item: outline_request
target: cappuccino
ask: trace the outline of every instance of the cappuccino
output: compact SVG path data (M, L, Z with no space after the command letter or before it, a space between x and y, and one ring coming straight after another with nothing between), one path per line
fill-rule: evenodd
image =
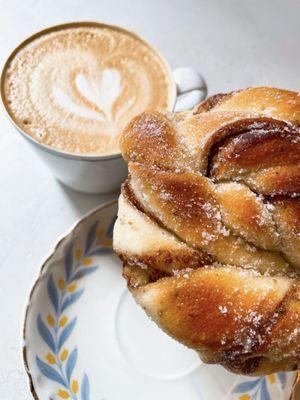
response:
M171 109L174 102L174 84L167 64L152 47L137 36L120 28L95 23L75 23L52 28L34 36L23 43L11 56L4 70L2 86L4 103L11 118L25 133L40 143L68 153L95 155L107 155L119 153L119 136L125 126L133 117L147 109L164 108Z

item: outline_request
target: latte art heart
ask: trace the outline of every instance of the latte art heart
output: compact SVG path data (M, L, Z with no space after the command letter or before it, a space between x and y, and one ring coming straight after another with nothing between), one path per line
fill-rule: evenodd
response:
M97 111L90 108L86 104L81 106L75 103L60 87L54 86L53 89L53 93L54 97L60 106L69 112L83 118L101 121L105 121L110 124L113 124L114 120L112 111L114 104L121 92L121 80L119 72L114 69L104 69L103 71L102 80L97 84L92 80L89 82L83 74L78 74L75 79L75 83L76 87L83 97L90 103L97 107Z
M100 113L88 108L77 105L61 88L55 86L53 89L53 95L57 102L61 107L66 109L69 113L72 113L78 116L83 118L90 119L98 120L100 121L104 119L104 116Z
M17 124L28 134L38 141L49 146L72 153L101 154L105 155L119 152L118 142L120 133L134 116L147 109L168 108L172 107L172 82L167 68L163 61L152 48L135 36L122 30L106 26L84 26L77 27L67 27L44 34L19 49L6 70L4 85L8 111Z
M99 113L104 114L104 118L111 122L113 121L112 112L114 104L121 92L121 78L119 72L115 69L104 69L102 75L102 79L98 85L93 81L89 84L86 79L84 75L78 75L76 78L76 84L79 91L89 100L99 107Z

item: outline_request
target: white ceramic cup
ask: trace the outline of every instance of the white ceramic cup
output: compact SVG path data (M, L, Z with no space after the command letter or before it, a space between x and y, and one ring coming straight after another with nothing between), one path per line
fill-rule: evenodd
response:
M8 117L17 130L32 146L37 155L48 164L57 180L69 187L75 190L86 193L107 193L117 190L125 179L127 175L127 167L120 153L104 156L99 155L77 154L68 153L45 145L40 143L24 132L15 122L9 113L5 103L3 86L4 82L4 73L10 61L19 48L23 46L30 41L33 37L37 37L53 28L49 28L27 39L18 46L9 57L3 69L1 76L1 96L5 111ZM206 85L202 77L193 68L177 68L172 72L167 62L155 48L154 50L163 61L169 74L170 79L173 84L174 99L170 109L177 111L187 110L192 108L206 97L207 92ZM59 28L68 25L98 25L95 23L88 23L77 23L60 25L54 28ZM150 48L154 47L146 42Z

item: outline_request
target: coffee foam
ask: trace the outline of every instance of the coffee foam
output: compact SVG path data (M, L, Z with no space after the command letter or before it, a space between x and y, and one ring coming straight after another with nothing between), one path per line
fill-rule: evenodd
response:
M106 155L120 152L118 142L121 131L132 118L146 109L165 108L172 106L172 83L166 66L159 56L145 43L129 33L110 27L100 27L82 26L80 27L70 27L44 34L28 43L17 52L10 62L4 75L4 91L6 106L14 121L29 135L41 143L71 153L97 154Z

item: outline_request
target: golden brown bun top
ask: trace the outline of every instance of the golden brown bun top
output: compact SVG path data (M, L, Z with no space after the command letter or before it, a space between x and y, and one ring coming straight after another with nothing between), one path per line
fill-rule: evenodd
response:
M214 96L197 106L194 111L175 114L160 112L147 112L135 118L129 125L122 136L121 147L124 158L129 164L133 191L147 197L144 207L147 211L160 215L160 222L186 242L210 253L217 262L242 266L251 263L259 270L261 261L267 269L287 269L291 266L300 268L299 234L300 228L300 97L297 93L273 88L262 87L242 90L225 95ZM246 254L239 254L238 248L255 245L259 253L257 259L251 255L252 249ZM233 256L224 256L225 247ZM245 241L240 246L238 238Z
M123 133L120 144L123 156L126 161L152 165L167 169L181 168L206 175L209 169L216 174L220 175L225 173L222 169L218 171L211 165L209 157L216 153L217 148L233 152L237 151L242 152L245 148L245 159L238 155L231 159L230 164L235 163L236 168L241 167L249 171L263 168L272 167L281 163L279 157L284 155L285 163L290 165L299 162L300 95L294 92L272 88L262 87L242 90L228 94L216 95L201 103L191 112L183 112L176 114L164 112L146 112L133 119ZM273 148L274 144L282 144L285 148ZM239 147L233 147L236 141ZM276 151L275 158L272 154ZM243 174L248 171L242 170ZM295 142L296 146L291 145Z

